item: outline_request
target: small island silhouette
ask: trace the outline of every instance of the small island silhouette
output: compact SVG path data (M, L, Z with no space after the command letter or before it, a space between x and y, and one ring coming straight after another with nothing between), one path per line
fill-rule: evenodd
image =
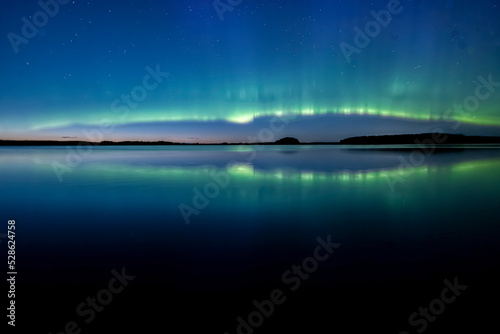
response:
M500 144L500 137L488 136L467 136L460 134L432 133L424 133L420 134L384 135L374 136L362 136L343 139L338 142L300 142L297 138L291 137L285 137L273 142L258 142L246 143L242 142L236 143L185 143L165 141L120 141L118 142L110 141L92 142L84 141L30 140L0 140L0 146L72 146L83 145L116 146L148 146L191 145L441 145L488 144Z
M299 145L301 144L299 140L295 138L291 137L287 137L280 139L274 142L274 144L279 145Z

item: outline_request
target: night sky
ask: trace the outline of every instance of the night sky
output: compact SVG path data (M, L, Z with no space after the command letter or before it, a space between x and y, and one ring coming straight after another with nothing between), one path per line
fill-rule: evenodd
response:
M447 0L301 1L221 0L215 7L213 0L151 1L105 0L80 1L54 0L0 0L1 65L0 96L0 139L163 140L190 142L245 141L265 133L268 140L292 135L302 141L335 140L355 135L413 133L441 129L447 132L480 135L500 135L500 0L457 1Z

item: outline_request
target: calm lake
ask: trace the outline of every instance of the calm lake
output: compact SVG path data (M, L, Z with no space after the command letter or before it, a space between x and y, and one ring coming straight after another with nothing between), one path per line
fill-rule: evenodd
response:
M140 327L142 332L209 333L335 333L337 328L351 328L350 334L370 330L391 333L447 333L460 328L473 328L480 334L498 315L498 310L487 305L490 301L497 304L500 261L499 191L500 187L500 146L451 146L430 154L414 147L310 146L169 146L93 147L90 153L62 147L0 147L0 197L2 221L16 220L17 310L21 323L38 322L41 333L64 333L68 322L74 321L82 333L121 332ZM113 270L123 272L135 277L118 293L99 296L102 307L86 313L77 307L109 286ZM433 303L429 319L420 314L409 324L409 317L441 296L447 281L468 288L444 296L456 297L452 303ZM1 247L6 251L5 235Z

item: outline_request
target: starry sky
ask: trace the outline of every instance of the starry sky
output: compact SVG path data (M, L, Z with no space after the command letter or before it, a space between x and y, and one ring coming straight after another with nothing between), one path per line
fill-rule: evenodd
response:
M500 135L500 0L368 0L307 0L181 0L90 0L0 0L0 139L153 140L169 140L183 142L244 142L293 136L303 141L335 141L349 136L427 132L441 129L446 132L479 135Z

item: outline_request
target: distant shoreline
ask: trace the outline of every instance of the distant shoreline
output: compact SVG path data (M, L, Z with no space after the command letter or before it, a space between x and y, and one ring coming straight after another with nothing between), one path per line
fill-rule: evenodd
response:
M156 142L138 141L107 142L98 142L76 141L12 141L0 140L0 146L74 146L83 145L106 146L242 146L265 145L275 145L273 146L285 145L340 145L340 142L320 142L308 143L288 144L284 144L272 142L241 143L181 143L157 141Z
M437 145L492 144L500 144L500 137L486 136L469 136L453 134L435 133L424 133L421 134L387 135L352 137L343 139L338 142L301 142L295 138L289 137L283 138L274 142L234 143L183 143L164 141L121 141L117 142L111 141L92 142L86 141L27 140L0 140L0 146L73 146L84 145L107 146L227 146L278 145L384 145Z

